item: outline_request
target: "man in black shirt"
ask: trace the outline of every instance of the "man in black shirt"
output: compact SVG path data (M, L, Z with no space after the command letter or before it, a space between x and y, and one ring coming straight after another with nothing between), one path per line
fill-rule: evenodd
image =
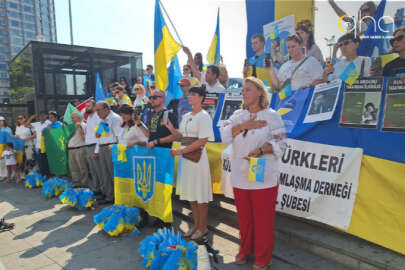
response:
M144 113L144 122L148 128L150 134L147 146L150 150L151 149L156 146L160 147L171 148L173 142L175 138L168 129L165 125L164 120L165 114L167 114L170 121L177 130L179 124L175 115L171 110L167 110L164 106L166 97L164 91L154 90L149 97L151 103L151 107L147 108Z
M405 26L401 26L395 30L393 36L394 36L390 41L391 44L394 52L397 52L399 55L399 57L390 62L386 64L383 71L383 75L386 76L400 76L401 81L405 83Z

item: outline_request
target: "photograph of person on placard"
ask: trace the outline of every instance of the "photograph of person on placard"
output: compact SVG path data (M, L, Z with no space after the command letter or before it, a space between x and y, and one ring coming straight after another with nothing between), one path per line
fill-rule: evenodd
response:
M212 120L215 116L216 109L215 105L203 105L203 109L208 112Z
M365 105L363 114L362 119L362 124L372 125L376 125L377 123L377 116L378 110L372 102L370 102Z
M242 101L240 100L226 100L224 103L224 104L221 115L220 120L227 120L234 112L240 108Z
M335 103L336 97L338 91L338 87L332 89L320 92L313 94L315 95L312 101L310 109L308 115L311 115L324 113L332 111Z

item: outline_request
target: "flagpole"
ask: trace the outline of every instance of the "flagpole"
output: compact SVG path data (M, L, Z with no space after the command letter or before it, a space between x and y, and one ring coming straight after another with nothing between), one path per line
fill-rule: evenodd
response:
M184 46L182 41L176 29L169 16L162 2L160 1L162 0L159 0L159 2L170 23L174 30L176 35L180 42L180 45L183 47Z

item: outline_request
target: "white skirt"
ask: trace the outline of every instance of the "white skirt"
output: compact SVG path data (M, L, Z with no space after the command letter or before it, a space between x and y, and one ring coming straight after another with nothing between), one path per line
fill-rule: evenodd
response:
M176 194L179 195L181 200L191 201L196 201L199 203L207 203L213 200L212 191L212 187L210 171L209 163L207 153L205 147L202 152L201 158L198 163L196 163L180 156L178 166L178 171L176 189Z

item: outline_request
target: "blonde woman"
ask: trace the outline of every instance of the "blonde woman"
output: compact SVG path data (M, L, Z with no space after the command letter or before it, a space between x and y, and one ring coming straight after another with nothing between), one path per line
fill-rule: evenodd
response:
M134 106L141 106L148 103L149 101L148 97L146 95L146 91L143 85L138 83L134 85L133 89L133 93L136 97L134 101Z
M220 130L223 143L227 145L232 145L231 164L232 164L231 181L234 193L240 231L240 249L236 259L236 264L243 264L247 262L248 256L254 253L255 257L254 269L266 269L271 263L274 241L274 225L275 205L277 197L278 189L279 161L283 154L286 146L285 139L285 128L280 115L275 111L269 108L269 96L262 81L253 77L247 77L243 84L243 109L235 111ZM264 182L253 182L248 180L249 160L253 157L259 157L266 158L266 165L264 169Z

